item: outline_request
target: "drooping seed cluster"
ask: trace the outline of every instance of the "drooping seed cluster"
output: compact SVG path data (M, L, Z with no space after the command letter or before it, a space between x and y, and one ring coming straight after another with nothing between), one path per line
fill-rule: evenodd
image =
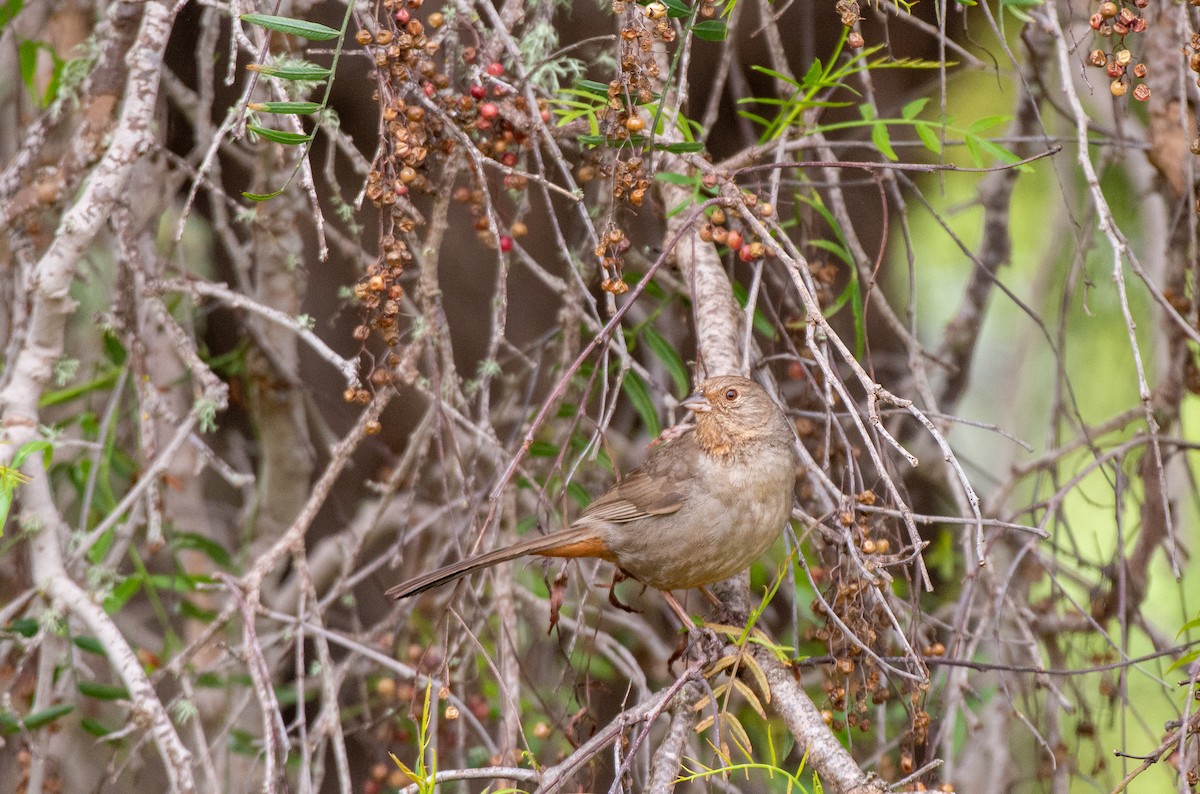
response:
M364 311L364 319L353 334L362 343L378 334L390 349L400 344L401 277L414 260L409 243L420 217L409 201L410 193L431 193L442 186L434 184L443 164L465 142L469 143L472 176L480 186L485 178L476 165L481 158L497 162L506 171L504 186L515 191L527 186L527 178L515 171L533 124L528 101L522 96L512 96L503 65L494 61L480 66L476 47L454 48L454 56L441 52L446 16L440 11L418 18L423 0L384 0L376 30L359 29L355 41L367 48L375 68L377 87L372 97L381 105L381 137L378 153L366 178L365 195L381 212L379 255L355 286L354 293ZM470 206L483 244L506 251L526 230L523 223L514 222L506 234L495 235L486 213L483 189L458 188L452 196ZM544 124L551 117L543 99L533 110ZM366 402L370 393L361 389L346 394L348 400ZM377 385L387 377L377 369L371 380ZM395 366L394 356L388 356L389 368Z
M1091 51L1088 60L1092 66L1105 69L1110 80L1110 91L1114 97L1122 97L1132 88L1132 96L1139 101L1147 101L1151 95L1150 87L1144 82L1133 82L1142 80L1149 74L1146 65L1136 60L1127 44L1127 37L1144 32L1148 24L1141 12L1148 4L1150 0L1103 0L1090 19L1090 27L1102 38L1112 40L1112 49L1098 48Z

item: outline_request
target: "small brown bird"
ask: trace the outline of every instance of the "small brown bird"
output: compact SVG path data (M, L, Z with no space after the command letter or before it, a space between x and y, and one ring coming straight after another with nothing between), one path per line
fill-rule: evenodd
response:
M696 426L654 448L646 462L591 503L568 528L470 558L404 582L388 590L386 594L401 599L452 581L470 572L527 555L575 558L598 558L614 562L621 571L643 583L663 591L700 587L740 573L762 554L780 534L791 513L795 476L792 428L781 409L756 382L735 375L708 378L681 405L697 414Z

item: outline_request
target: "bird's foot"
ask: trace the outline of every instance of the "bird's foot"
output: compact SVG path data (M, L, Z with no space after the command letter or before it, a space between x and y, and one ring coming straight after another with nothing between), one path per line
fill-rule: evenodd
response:
M723 656L726 640L721 633L707 626L693 623L685 626L685 631L681 633L674 652L668 661L668 669L673 675L675 662L689 658L699 662L702 669L707 669Z
M631 577L619 568L615 568L612 580L609 586L608 599L610 604L626 612L638 614L642 611L629 606L621 602L618 598L615 591L615 586L622 581Z

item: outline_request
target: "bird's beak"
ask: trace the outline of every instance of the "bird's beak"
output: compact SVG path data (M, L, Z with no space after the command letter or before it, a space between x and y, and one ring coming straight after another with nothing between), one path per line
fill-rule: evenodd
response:
M702 393L697 392L692 394L687 398L679 403L681 407L699 414L712 411L712 405Z

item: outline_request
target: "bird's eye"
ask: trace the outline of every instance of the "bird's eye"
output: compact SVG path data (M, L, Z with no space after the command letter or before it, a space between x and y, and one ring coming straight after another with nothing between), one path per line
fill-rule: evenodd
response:
M728 401L732 401L736 400L739 395L738 391L734 388L726 389L725 397Z

